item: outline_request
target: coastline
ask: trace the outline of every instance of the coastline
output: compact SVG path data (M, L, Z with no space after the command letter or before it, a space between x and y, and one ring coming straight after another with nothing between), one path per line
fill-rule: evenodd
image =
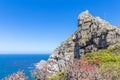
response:
M3 65L1 66L0 67L0 74L3 74L0 76L0 80L1 79L9 75L14 73L15 72L19 71L24 70L26 75L30 77L31 73L30 75L30 70L35 69L36 69L36 68L35 64L41 60L42 59L43 59L47 60L49 56L49 54L24 54L26 55L22 54L7 54L9 55L5 54L0 54L0 65ZM32 68L29 68L30 67Z

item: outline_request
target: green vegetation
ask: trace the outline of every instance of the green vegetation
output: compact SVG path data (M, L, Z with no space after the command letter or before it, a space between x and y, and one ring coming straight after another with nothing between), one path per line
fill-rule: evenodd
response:
M47 80L64 80L66 76L66 73L64 72L58 72L57 75L50 78Z
M120 46L114 46L116 47L104 50L100 50L96 52L90 53L85 54L83 58L86 58L88 62L92 62L93 64L97 59L99 62L99 68L97 70L98 75L102 76L101 77L101 79L109 80L107 79L112 80L116 80L120 79L120 55L119 57L120 53Z
M102 63L114 62L117 63L115 62L120 62L120 56L118 56L114 54L111 54L113 53L108 50L99 50L99 51L91 53L86 53L88 54L84 55L84 59L85 57L89 62L93 62L97 60L98 60Z
M108 49L109 51L116 55L120 56L120 46L116 46L113 48Z

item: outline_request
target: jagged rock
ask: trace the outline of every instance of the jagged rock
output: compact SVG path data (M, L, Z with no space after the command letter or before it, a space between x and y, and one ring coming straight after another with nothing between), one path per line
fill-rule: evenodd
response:
M39 63L41 64L37 63L42 66L43 64L43 63L47 64L47 71L49 72L49 76L47 77L54 76L57 72L61 71L64 71L67 66L67 64L70 62L68 61L74 59L72 58L76 58L80 59L82 55L88 52L92 52L97 51L97 50L106 48L117 45L120 45L120 28L117 27L110 24L104 20L100 19L100 17L94 17L90 14L88 10L86 11L81 13L78 17L78 28L76 32L74 33L64 42L57 48L55 50L51 55L48 60L47 62L41 62Z
M47 61L41 60L39 63L35 64L38 69L42 69L43 68L47 65Z
M30 80L27 78L29 77L25 75L24 71L19 71L15 73L14 73L10 75L9 75L3 79L1 80Z

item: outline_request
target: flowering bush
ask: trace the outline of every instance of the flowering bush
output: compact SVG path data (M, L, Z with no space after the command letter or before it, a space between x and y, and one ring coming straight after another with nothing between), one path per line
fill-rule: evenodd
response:
M28 80L28 79L27 75L26 77L24 71L18 71L17 73L13 73L13 74L4 78L3 80Z
M76 61L74 58L73 62L74 60L74 64L71 64L69 68L69 71L67 73L67 80L94 80L95 78L95 74L97 67L96 65L89 63L87 63L89 62L83 59L79 60L76 59Z

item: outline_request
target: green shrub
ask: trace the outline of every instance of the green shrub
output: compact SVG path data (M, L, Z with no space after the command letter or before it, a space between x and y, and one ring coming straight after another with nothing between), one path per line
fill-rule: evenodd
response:
M98 67L96 75L100 78L97 80L104 80L102 79L107 80L119 80L120 78L120 56L117 54L120 54L120 46L114 46L116 47L104 50L100 50L92 53L88 53L83 56L83 58L87 59L88 62L93 62L93 64L95 60L99 60L100 62L99 69Z
M58 72L56 76L52 76L51 78L48 78L48 80L64 80L66 76L66 73L64 72Z
M111 54L113 53L108 50L99 50L99 51L91 53L87 53L86 56L85 54L83 58L86 58L89 62L93 61L98 60L102 63L113 62L120 62L120 56L118 56L114 54Z
M120 56L120 46L116 46L113 48L108 49L109 51L116 55Z

